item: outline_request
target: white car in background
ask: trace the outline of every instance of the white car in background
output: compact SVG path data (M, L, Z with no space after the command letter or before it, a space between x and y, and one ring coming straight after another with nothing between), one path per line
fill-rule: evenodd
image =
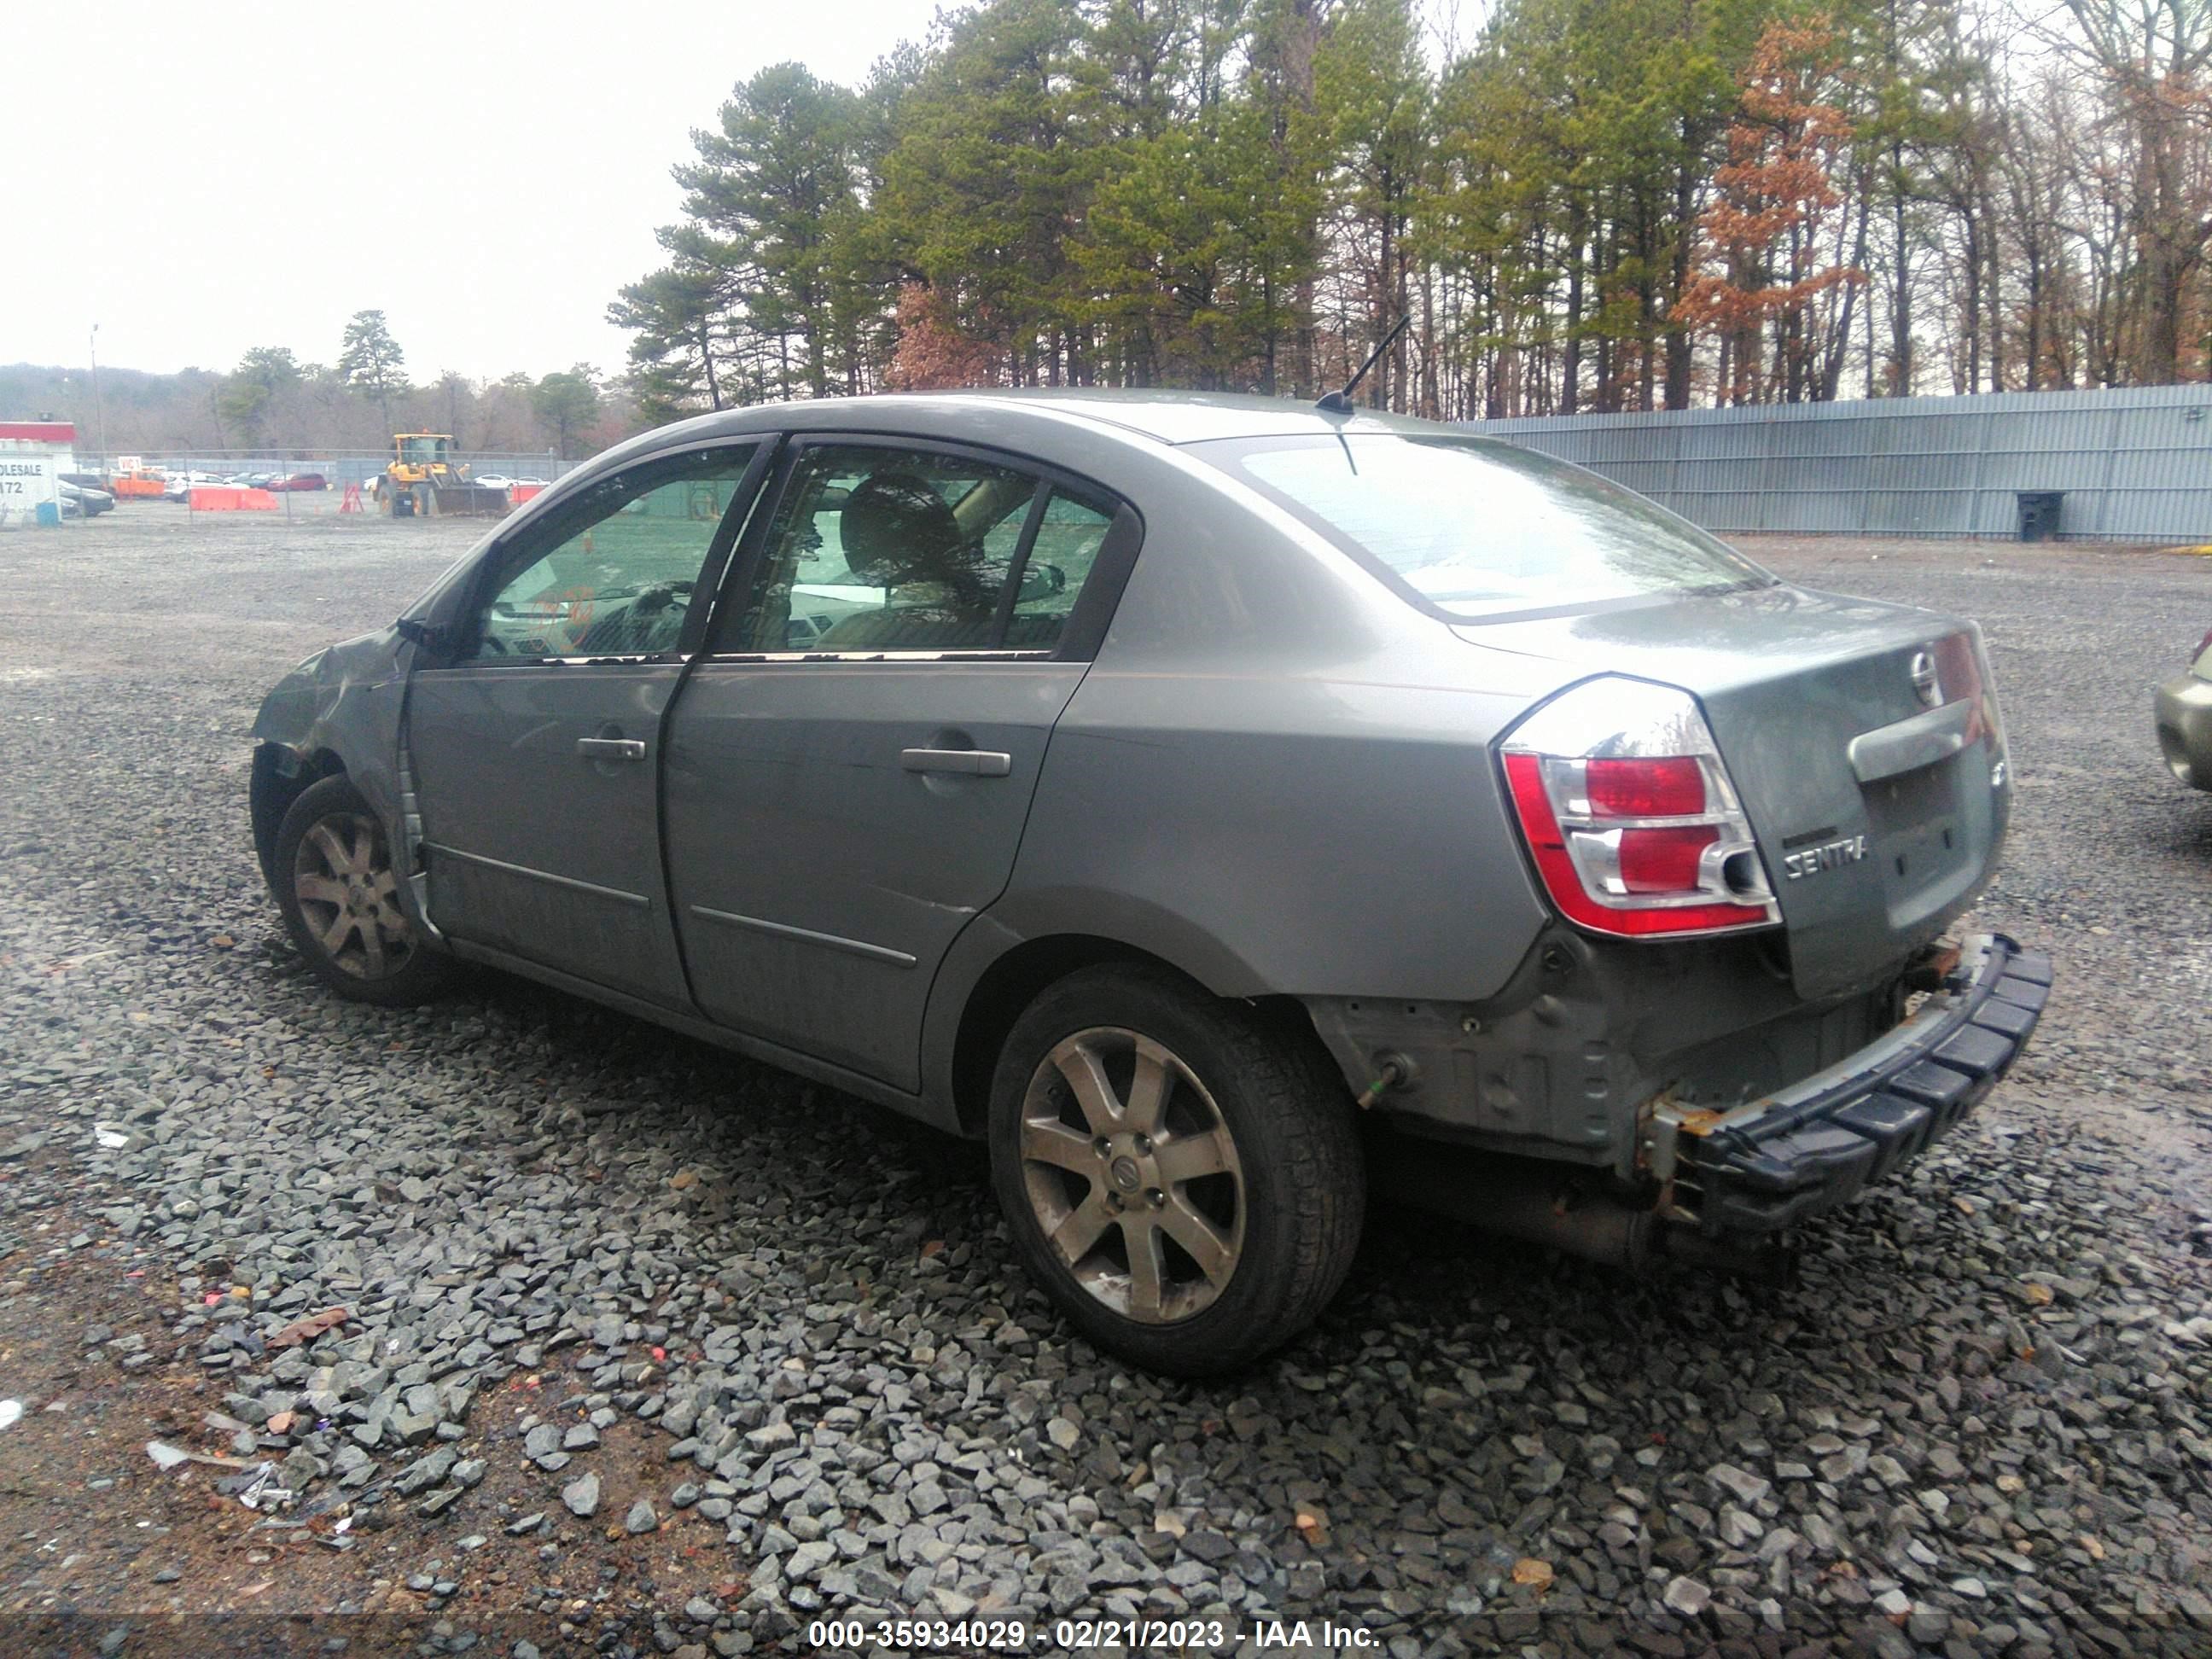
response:
M186 501L190 489L195 487L222 486L226 480L221 476L202 471L173 472L167 475L164 486L162 497L165 501Z
M480 487L505 490L512 488L520 481L507 475L495 474L476 476L471 481Z

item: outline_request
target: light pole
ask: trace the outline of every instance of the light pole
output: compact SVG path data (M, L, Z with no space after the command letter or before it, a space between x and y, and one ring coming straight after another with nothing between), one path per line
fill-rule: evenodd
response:
M104 422L104 404L101 398L97 364L96 337L100 324L94 322L91 326L89 339L93 388L94 392L97 428L100 451L100 471L103 477L108 474L108 456L106 441Z

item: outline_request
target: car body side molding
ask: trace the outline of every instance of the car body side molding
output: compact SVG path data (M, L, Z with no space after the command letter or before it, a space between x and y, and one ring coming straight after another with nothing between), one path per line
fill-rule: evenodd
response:
M694 904L689 907L690 913L703 919L840 951L908 969L916 966L917 957L908 953L856 939Z

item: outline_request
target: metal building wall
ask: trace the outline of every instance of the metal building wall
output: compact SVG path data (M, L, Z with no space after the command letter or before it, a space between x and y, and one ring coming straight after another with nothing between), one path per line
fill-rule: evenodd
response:
M2010 393L1469 422L1470 428L1587 465L1718 532L2012 536L2017 532L2019 491L2065 491L2060 533L2090 539L2212 543L2212 386L2185 386L2102 391Z

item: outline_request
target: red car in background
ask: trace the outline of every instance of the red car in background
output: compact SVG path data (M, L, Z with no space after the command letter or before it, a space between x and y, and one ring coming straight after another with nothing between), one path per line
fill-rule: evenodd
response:
M330 488L325 476L317 472L303 472L274 479L261 487L272 491L321 491Z

